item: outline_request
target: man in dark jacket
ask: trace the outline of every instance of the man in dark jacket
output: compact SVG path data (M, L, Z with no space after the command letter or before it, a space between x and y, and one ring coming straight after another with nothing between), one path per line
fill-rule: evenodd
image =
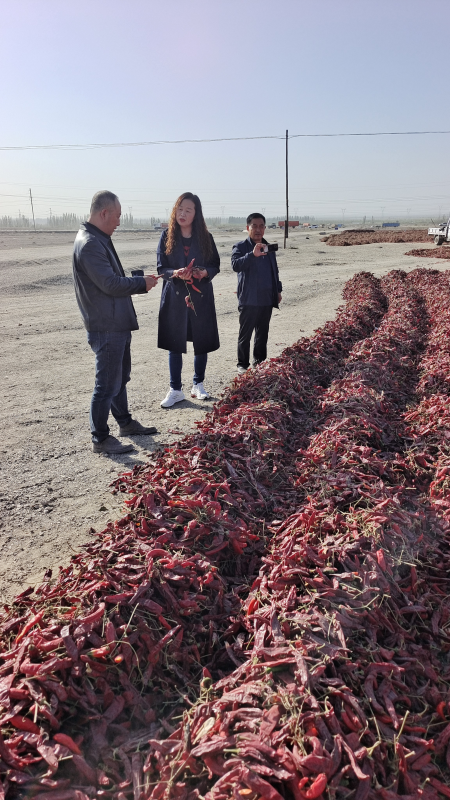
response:
M131 365L131 330L138 330L137 318L131 298L132 294L147 292L157 284L157 278L150 275L146 276L126 277L110 236L120 223L121 207L116 195L108 191L100 191L94 195L88 222L82 224L74 243L73 272L76 297L87 333L88 342L96 356L96 376L90 411L90 425L94 453L122 454L131 451L134 445L123 445L114 437L110 435L107 422L110 410L119 425L119 436L155 434L156 428L142 426L138 421L133 420L128 408L126 385L130 379Z
M238 243L233 247L231 259L233 270L238 273L238 286L237 291L240 327L238 341L238 373L243 374L250 366L250 343L253 332L255 332L253 351L253 365L254 367L267 358L267 345L269 326L273 307L277 308L282 298L282 285L279 279L277 262L274 252L267 252L267 241L263 238L265 230L265 218L260 212L248 215L247 222L248 238Z

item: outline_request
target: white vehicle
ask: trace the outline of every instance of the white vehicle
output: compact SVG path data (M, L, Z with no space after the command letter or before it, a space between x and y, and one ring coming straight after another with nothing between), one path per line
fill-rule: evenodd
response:
M445 242L449 242L450 226L450 217L447 222L442 223L437 227L433 227L428 229L428 235L433 236L434 238L434 243L439 246Z

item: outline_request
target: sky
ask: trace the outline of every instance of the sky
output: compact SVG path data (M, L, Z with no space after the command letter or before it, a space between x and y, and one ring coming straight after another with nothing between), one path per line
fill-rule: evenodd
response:
M72 212L85 217L94 191L106 188L118 193L124 214L131 212L135 218L166 217L179 193L190 190L200 195L206 216L244 216L255 210L282 217L285 209L285 131L296 138L289 139L289 198L291 215L349 219L365 216L385 220L422 216L434 219L450 214L450 134L419 136L306 137L299 134L366 133L384 131L450 131L449 103L447 99L450 7L449 0L153 0L15 0L2 6L0 37L0 215L30 214L29 188L33 194L36 217ZM266 136L275 138L233 141L94 148L79 147L84 145ZM65 144L67 149L2 149Z

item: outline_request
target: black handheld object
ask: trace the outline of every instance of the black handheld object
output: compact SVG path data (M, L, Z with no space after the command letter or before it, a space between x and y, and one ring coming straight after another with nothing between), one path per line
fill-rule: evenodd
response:
M278 243L273 243L275 244L268 244L268 252L274 252L278 251Z
M140 276L144 276L144 270L142 269L133 269L135 270L131 270L131 276L134 277Z

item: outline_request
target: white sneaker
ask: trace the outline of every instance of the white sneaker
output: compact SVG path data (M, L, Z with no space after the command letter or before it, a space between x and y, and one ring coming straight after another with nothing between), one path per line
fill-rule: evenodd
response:
M170 389L163 401L160 403L161 407L166 408L172 407L173 405L177 403L185 400L186 398L182 390L175 390L171 388Z
M238 375L244 375L247 370L248 369L244 367L239 365L237 368L237 371Z
M191 396L201 400L209 399L210 397L209 393L205 389L203 383L193 384L191 391Z

